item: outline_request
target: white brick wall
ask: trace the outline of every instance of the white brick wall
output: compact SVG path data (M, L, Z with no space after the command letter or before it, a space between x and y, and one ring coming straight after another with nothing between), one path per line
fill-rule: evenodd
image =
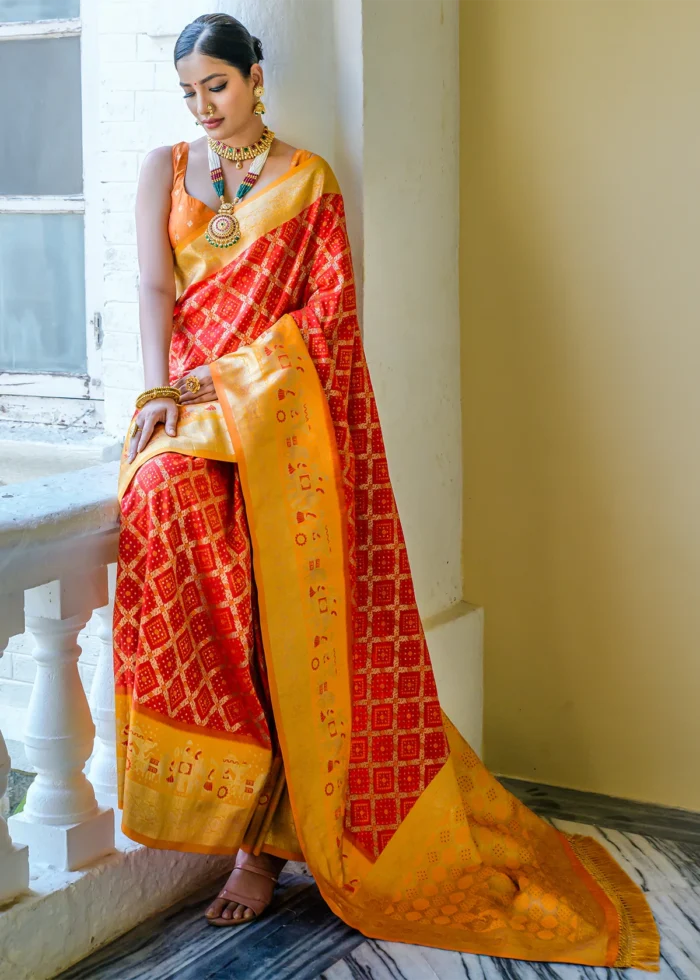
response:
M100 166L103 248L104 310L103 376L105 396L105 425L108 432L121 439L132 413L134 399L143 386L139 341L134 209L138 170L148 150L197 135L180 96L172 55L177 32L204 9L217 9L221 4L192 0L99 0Z

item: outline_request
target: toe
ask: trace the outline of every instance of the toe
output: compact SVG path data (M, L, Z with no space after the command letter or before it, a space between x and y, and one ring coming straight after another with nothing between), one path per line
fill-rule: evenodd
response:
M217 918L221 916L223 910L228 903L222 899L216 899L207 909L205 914L207 918Z
M221 914L221 917L225 919L231 919L234 915L234 910L237 906L233 903L227 903L224 909Z
M255 913L252 909L248 908L246 908L244 913L243 918L247 920L253 919L255 917Z
M239 904L236 907L233 916L234 919L239 920L243 918L245 910L245 906Z

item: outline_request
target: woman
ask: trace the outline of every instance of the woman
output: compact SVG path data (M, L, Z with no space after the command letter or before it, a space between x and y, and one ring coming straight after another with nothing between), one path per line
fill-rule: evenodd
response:
M492 778L440 709L390 481L377 412L357 324L354 281L341 195L333 174L322 158L276 140L262 124L262 45L233 17L210 14L185 27L174 51L181 87L204 138L153 151L143 164L137 203L141 324L146 385L126 445L121 476L122 527L114 632L119 736L119 788L125 834L149 846L237 856L230 880L205 913L212 924L235 926L264 912L285 859L305 859L333 912L368 936L506 957L654 969L659 939L645 898L596 842L564 837L525 808Z

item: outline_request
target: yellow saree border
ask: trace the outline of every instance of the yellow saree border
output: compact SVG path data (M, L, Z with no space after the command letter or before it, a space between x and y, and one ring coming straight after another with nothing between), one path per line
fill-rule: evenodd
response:
M217 740L226 741L239 745L244 744L250 744L259 749L261 743L253 737L241 735L231 732L216 730L215 736ZM198 737L203 731L202 726L192 723L183 722L167 716L168 727L189 734L194 737ZM140 717L158 723L164 722L164 717L160 712L154 711L138 704L136 709ZM120 686L116 687L116 696L129 697L128 691Z
M238 207L238 214L244 213L245 209L267 193L275 189L288 179L296 174L315 159L318 159L317 155L305 150L297 150L287 171L264 187L247 195L243 202ZM183 185L183 193L191 201L201 206L202 210L206 212L208 217L197 225L187 236L182 237L173 250L175 255L179 255L182 249L199 236L207 226L211 216L216 213L202 201L189 195Z
M172 452L189 456L229 462L235 462L235 455L228 428L223 416L221 405L217 402L208 402L192 406L180 406L177 432L175 436L168 436L163 425L158 425L147 447L129 464L128 457L131 436L127 435L122 452L117 495L120 503L138 469L149 460L164 453Z
M351 640L345 577L347 538L343 511L336 506L341 490L337 454L330 450L335 438L328 405L311 359L292 316L285 316L259 337L253 345L212 363L212 377L230 430L247 505L252 542L260 617L273 705L286 771L296 777L289 781L290 803L305 857L318 882L324 881L324 896L337 914L345 883L341 848L334 843L344 839L344 795L351 723L348 651ZM261 567L261 536L275 536L281 526L293 530L297 555L286 554L274 568ZM318 718L312 741L289 740L287 731L300 711ZM302 688L294 684L300 668L294 657L275 657L279 649L306 651L313 682ZM258 478L260 468L289 488L289 497L267 495ZM305 842L315 837L334 844L311 855ZM242 451L254 439L256 476L251 480L249 455ZM266 412L277 424L270 432L259 425ZM282 683L285 691L284 705L278 693ZM293 514L289 510L287 499L292 499Z
M194 284L203 282L233 262L264 236L293 218L317 201L322 194L339 193L339 187L333 172L324 159L312 154L307 160L250 199L243 202L236 211L241 219L241 238L237 244L225 249L215 247L208 243L204 235L206 223L193 230L192 235L180 242L175 250L177 261L175 270L176 292L178 299Z
M117 733L118 806L122 811L122 830L131 839L154 848L209 854L234 854L260 805L268 802L265 792L271 768L272 749L248 737L186 725L147 709L133 701L129 693L118 691L115 698Z

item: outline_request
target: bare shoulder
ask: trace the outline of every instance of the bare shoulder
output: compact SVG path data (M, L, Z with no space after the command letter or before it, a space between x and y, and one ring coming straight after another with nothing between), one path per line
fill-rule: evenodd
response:
M206 137L202 137L189 143L189 158L197 161L207 158L207 141Z
M141 168L139 182L152 188L162 188L172 186L173 166L173 146L161 146L149 152L144 159Z
M172 167L173 146L160 146L150 151L143 160L142 169L147 169L152 172L164 169L166 167Z
M269 159L276 158L281 165L289 166L298 150L295 146L275 138L270 151Z

